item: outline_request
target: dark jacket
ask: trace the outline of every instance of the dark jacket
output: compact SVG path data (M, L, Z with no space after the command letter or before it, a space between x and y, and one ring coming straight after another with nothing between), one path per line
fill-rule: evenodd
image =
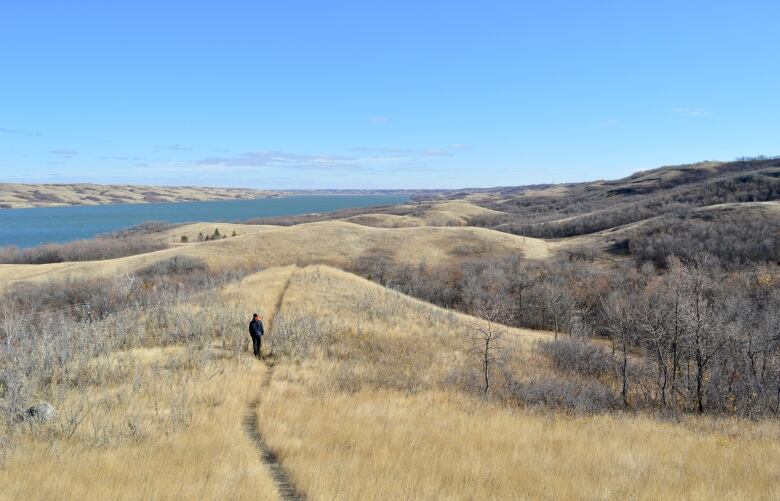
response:
M262 320L257 319L253 319L249 325L249 332L251 336L260 336L264 335L264 328Z

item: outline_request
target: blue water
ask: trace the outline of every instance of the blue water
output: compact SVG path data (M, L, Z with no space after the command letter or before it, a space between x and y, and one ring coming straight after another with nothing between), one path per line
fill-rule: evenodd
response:
M175 223L203 221L210 222L233 222L266 216L295 215L333 211L338 209L398 204L408 200L408 196L396 195L302 195L277 198L264 198L248 200L241 200L140 204L126 204L91 206L76 206L24 209L0 209L0 247L11 245L29 247L51 242L64 242L92 237L130 227L146 221L163 221Z

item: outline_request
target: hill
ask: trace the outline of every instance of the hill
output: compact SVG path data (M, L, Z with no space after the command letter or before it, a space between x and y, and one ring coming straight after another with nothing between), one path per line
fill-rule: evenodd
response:
M618 181L457 192L395 206L259 220L255 224L199 223L178 226L150 225L102 240L17 255L18 261L46 263L0 265L0 473L1 497L146 498L188 497L246 499L591 498L778 498L780 347L776 338L780 308L780 211L776 160L754 162L710 163L643 172ZM266 361L248 359L246 325L252 311L264 315ZM52 403L58 415L46 422L25 411L41 400ZM64 257L119 256L113 259L54 262Z
M487 331L501 334L494 346L506 361L488 366L495 390L520 396L551 375L585 388L591 383L559 372L541 352L537 343L553 339L552 333L509 328L426 304L339 270L321 266L265 269L204 296L195 296L174 307L178 322L205 326L188 334L185 345L157 348L153 345L170 343L177 334L161 320L124 315L124 331L109 338L126 346L96 359L73 360L59 372L60 427L33 426L19 431L24 448L16 449L0 472L4 497L53 496L68 499L155 497L193 495L203 499L282 498L291 491L311 499L510 498L519 496L581 499L731 496L745 498L777 494L773 468L780 456L776 426L746 422L665 422L641 415L557 415L554 420L536 408L483 399L481 357L473 348ZM268 361L254 361L234 350L244 342L243 327L248 313L257 310L266 316ZM90 325L94 343L114 322ZM135 328L148 332L144 339L128 336ZM67 426L70 419L90 426ZM170 315L161 310L153 317Z
M48 207L71 205L94 205L140 203L249 199L283 195L281 192L235 188L220 188L183 186L179 187L159 186L77 184L32 184L0 183L0 208L15 208Z
M530 259L543 259L550 255L543 240L527 238L481 228L467 227L431 227L377 228L341 221L326 221L288 227L245 225L226 225L199 223L169 230L160 238L180 241L182 235L187 236L191 243L177 245L165 250L110 260L43 264L39 265L0 265L0 285L23 280L42 281L69 278L83 278L135 272L156 262L179 256L200 259L219 270L248 263L259 266L268 267L300 263L328 263L342 266L361 256L369 254L386 256L397 262L416 263L425 261L434 263L479 256L503 256L520 253ZM237 236L215 241L197 242L197 234L205 231L208 235L221 226L225 230L236 231Z

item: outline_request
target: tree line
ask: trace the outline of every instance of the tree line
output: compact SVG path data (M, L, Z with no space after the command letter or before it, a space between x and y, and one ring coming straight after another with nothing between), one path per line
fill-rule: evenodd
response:
M662 269L648 262L639 267L629 260L609 271L566 261L536 265L517 256L438 265L396 265L386 256L373 253L356 260L351 270L402 292L439 305L484 317L484 312L502 312L498 320L508 325L554 331L556 338L538 349L558 369L574 373L584 380L611 385L625 408L655 408L670 411L746 415L780 415L780 269L773 265L757 265L737 271L724 267L714 256L699 254L684 261L671 257Z

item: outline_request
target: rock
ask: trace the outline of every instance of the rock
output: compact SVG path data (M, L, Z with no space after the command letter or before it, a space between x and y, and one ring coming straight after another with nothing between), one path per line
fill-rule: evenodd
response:
M47 402L42 402L29 408L25 412L25 418L40 423L44 423L52 421L56 417L56 412L53 406Z

